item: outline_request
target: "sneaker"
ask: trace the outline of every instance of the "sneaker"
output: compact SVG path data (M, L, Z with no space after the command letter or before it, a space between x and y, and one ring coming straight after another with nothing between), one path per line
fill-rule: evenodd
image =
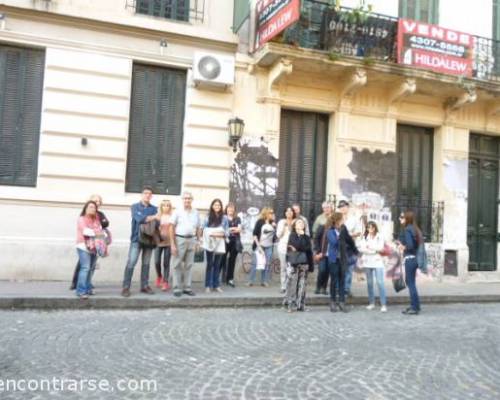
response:
M266 282L265 282L261 284L261 286L266 287L267 287L270 285Z
M184 292L183 293L188 295L190 296L194 296L196 295L194 291L190 289L186 289L182 291Z
M167 281L163 281L162 285L161 286L161 290L163 291L167 291L171 288L170 287Z
M205 293L209 294L210 292L211 294L211 289L207 287L205 290Z
M372 310L376 307L375 306L374 304L370 304L365 308L368 310Z
M347 313L348 311L347 307L344 302L342 302L338 304L338 307L341 312Z
M89 299L89 295L87 294L82 294L78 296L81 300L85 300Z
M181 297L182 293L183 292L176 290L178 291L174 291L173 295L176 297Z
M407 315L418 315L419 313L420 312L411 308L409 308L401 312L404 314Z
M219 287L218 287L214 290L219 293L223 293L223 290Z
M249 282L247 283L246 284L247 287L252 287L253 285L253 283L251 282Z
M229 280L227 284L227 285L233 287L231 288L235 288L235 284L233 280Z
M388 312L387 311L387 307L386 306L382 306L381 308L381 312L384 313Z
M337 304L333 301L331 301L330 304L330 311L333 312L337 312Z
M285 294L286 293L286 289L281 289L280 292L281 294Z
M162 284L163 280L162 277L157 277L155 282L155 286L158 288L160 288Z
M123 288L121 294L121 296L126 297L130 297L130 289L128 288Z

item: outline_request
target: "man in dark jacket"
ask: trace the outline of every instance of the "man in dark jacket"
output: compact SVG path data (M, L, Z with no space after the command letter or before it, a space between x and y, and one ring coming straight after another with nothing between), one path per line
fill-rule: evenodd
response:
M322 294L327 295L327 290L330 273L328 266L327 251L328 243L325 236L325 223L317 227L315 231L314 240L314 251L315 259L318 264L318 268L317 281L316 285L315 294Z
M351 287L353 274L359 252L349 230L348 223L349 203L342 199L338 204L338 209L344 216L344 223L341 229L339 238L340 242L341 260L342 267L345 268L345 291L347 296L351 298Z

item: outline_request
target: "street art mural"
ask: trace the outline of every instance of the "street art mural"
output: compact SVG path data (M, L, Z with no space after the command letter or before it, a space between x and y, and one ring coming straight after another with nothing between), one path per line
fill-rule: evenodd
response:
M250 243L252 240L252 231L261 209L266 206L272 206L275 198L278 182L278 160L270 151L263 138L245 138L240 141L240 146L231 169L230 188L230 201L235 203L241 219L243 228L242 239L243 243Z

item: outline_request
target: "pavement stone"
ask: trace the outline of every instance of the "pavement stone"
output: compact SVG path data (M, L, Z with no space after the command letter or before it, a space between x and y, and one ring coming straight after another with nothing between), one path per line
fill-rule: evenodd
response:
M107 379L116 390L111 392L85 390L81 392L0 392L1 400L36 399L201 399L205 400L252 399L310 399L389 400L466 399L499 400L500 393L500 304L454 304L450 305L427 305L419 316L405 316L400 313L401 306L390 306L387 315L356 306L347 314L334 314L315 306L308 312L288 314L280 309L220 309L114 310L0 311L2 330L0 337L0 380L15 379L50 379L54 377L69 379ZM118 379L156 379L157 391L117 391L114 385Z

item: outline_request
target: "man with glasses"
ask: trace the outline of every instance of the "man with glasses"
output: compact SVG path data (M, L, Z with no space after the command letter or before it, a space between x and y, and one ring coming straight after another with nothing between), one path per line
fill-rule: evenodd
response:
M199 214L197 210L192 207L193 196L189 191L182 194L183 207L175 211L172 220L170 236L174 239L171 249L172 254L171 267L173 271L173 292L174 296L179 297L184 293L190 296L196 295L192 289L192 269L194 262L194 258L196 249L201 232L201 227Z
M122 296L126 297L130 297L130 290L131 282L135 266L137 263L140 255L142 252L141 283L141 292L148 294L154 293L149 284L149 278L150 262L153 248L142 244L139 242L141 224L148 223L157 218L157 207L151 204L151 199L153 194L153 190L150 186L145 186L142 191L141 197L141 201L131 206L132 219L131 226L131 240L127 262L124 273L124 279L123 283Z

